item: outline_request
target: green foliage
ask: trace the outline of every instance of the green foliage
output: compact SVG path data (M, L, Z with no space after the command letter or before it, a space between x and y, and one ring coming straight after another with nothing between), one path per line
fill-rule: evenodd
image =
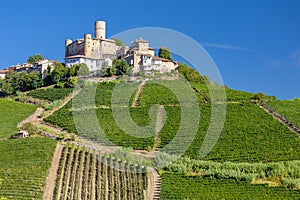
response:
M45 105L42 107L46 110L51 110L55 108L56 108L61 105L62 101L63 100L54 100L53 102Z
M52 81L55 83L59 82L62 78L67 76L68 72L68 69L64 67L61 63L58 62L54 64L54 68L51 74L52 78Z
M191 82L194 82L199 83L197 82L204 83L208 83L209 79L207 76L201 76L196 70L184 63L180 63L177 69L178 69L178 72L186 79Z
M70 68L69 73L69 75L70 77L75 76L77 76L78 72L80 68L79 64L75 64Z
M77 73L78 76L88 76L90 74L89 69L85 63L81 63L80 65L79 63L79 71Z
M27 60L27 63L29 63L33 64L39 61L44 59L42 55L41 54L37 54L35 55L29 56Z
M21 128L22 130L26 130L30 135L37 135L39 130L38 129L34 124L30 123L25 123Z
M275 100L267 101L266 104L277 112L281 115L285 117L299 128L300 128L300 101L297 99L293 99L295 100Z
M17 133L18 129L17 128L18 121L19 122L26 118L30 115L36 110L36 106L20 103L15 102L15 101L3 99L0 99L0 138L7 138Z
M116 73L114 74L119 75L123 75L128 73L131 67L130 67L126 61L127 60L121 59L118 59L114 60L112 65L114 65L111 67L116 69Z
M47 100L52 102L56 100L62 100L72 92L74 90L71 88L46 88L44 89L40 89L29 92L27 95L38 99L42 99Z
M221 163L210 161L196 160L192 160L188 158L180 158L173 163L166 167L166 170L177 173L191 174L195 173L200 174L207 177L212 177L220 179L234 179L240 181L252 181L256 179L271 180L276 180L283 185L288 186L285 182L286 180L290 181L293 180L297 181L300 177L300 161L275 162L273 163L239 163L227 162Z
M258 93L254 95L252 99L255 100L260 104L264 103L267 98L266 95L265 95L262 93Z
M115 41L117 46L123 46L123 44L121 40L117 38L113 38L111 39Z
M19 140L19 139L14 140L0 141L0 167L0 178L4 180L0 187L0 195L6 197L10 199L42 199L43 192L45 184L47 173L49 169L54 151L56 146L56 142L55 140L40 138L27 138Z
M162 178L162 189L160 195L161 200L173 199L171 200L194 199L250 199L248 200L257 199L297 199L299 196L299 191L289 190L284 187L270 187L267 185L253 185L247 182L243 181L228 180L209 178L198 176L186 176L181 174L177 174L163 173Z
M222 162L230 161L235 162L271 162L291 160L296 160L300 159L300 138L286 127L256 105L252 103L235 103L227 105L226 121L221 135L213 149L204 159ZM201 116L198 132L192 144L186 153L186 155L192 158L199 159L199 152L205 136L207 132L210 120L211 109L209 104L200 106ZM177 125L173 125L173 129L179 126Z
M160 47L158 54L159 57L173 61L170 50L168 48L164 47Z
M300 159L300 153L299 138L286 127L280 123L256 105L250 102L241 102L252 97L251 93L245 93L238 91L230 91L232 96L232 100L239 99L240 103L235 102L228 104L225 126L217 143L209 155L203 159L222 162L226 161L241 162L269 162ZM119 145L143 149L148 149L153 146L153 138L147 138L143 139L131 137L126 134L117 126L110 109L112 92L116 83L99 83L96 90L95 107L91 108L87 103L94 93L93 89L86 88L75 97L81 99L83 106L77 110L84 119L84 114L89 113L89 109L96 109L96 113L101 127L110 140ZM157 84L147 83L141 95L139 103L144 108L130 108L132 117L138 123L148 125L150 121L148 113L150 106L156 104L166 104L164 105L176 104L178 101L169 89ZM166 146L175 136L179 128L181 117L181 109L177 106L165 106L165 109L167 118L164 126L160 133L160 147ZM198 131L193 142L184 155L198 159L201 145L209 127L211 111L210 104L205 104L200 106L200 122ZM76 131L71 110L73 104L70 102L64 107L45 120L50 122L72 132ZM90 133L86 131L85 136L99 138L99 133ZM175 86L181 82L169 81L168 84L175 84ZM188 125L184 130L189 131ZM184 100L184 102L190 102L190 100Z
M8 95L16 93L18 91L22 91L22 92L38 88L39 87L43 86L43 82L41 76L36 72L27 73L25 72L17 73L14 72L7 74L4 80L2 81L1 86L2 91Z
M70 77L65 84L64 87L68 88L72 88L76 85L78 81L78 77Z
M102 66L101 72L101 76L104 77L109 77L115 75L117 71L117 69L115 65L110 66L109 67L108 62L105 61Z

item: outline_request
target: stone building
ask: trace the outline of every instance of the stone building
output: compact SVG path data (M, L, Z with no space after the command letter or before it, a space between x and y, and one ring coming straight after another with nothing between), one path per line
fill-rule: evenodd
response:
M29 63L18 64L14 66L12 66L3 70L0 70L0 76L1 78L5 78L6 74L7 74L10 72L15 72L19 73L24 72L28 73L33 72L37 72L42 75L42 79L43 78L46 76L49 66L51 71L52 71L54 67L54 64L58 61L44 59L44 60L37 61L37 62L33 64Z
M125 59L129 65L133 66L133 71L136 73L141 70L143 70L146 72L154 71L158 71L162 73L169 72L176 69L178 66L178 62L173 61L155 56L155 51L153 48L149 47L149 42L141 38L133 42L130 48L128 46L124 46L117 52L119 53L121 58Z
M118 46L115 41L110 39L106 39L106 21L96 21L94 25L94 39L91 34L85 34L84 38L73 41L70 39L66 39L65 44L65 64L67 67L71 67L75 64L86 63L91 73L93 73L101 70L104 62L106 62L111 66L112 61L117 58L121 58L126 60L128 64L133 67L133 72L136 73L141 70L150 71L170 72L178 67L178 63L173 61L156 57L154 48L149 47L149 42L141 38L133 42L130 48L128 45Z
M75 64L82 63L80 62L85 62L91 72L101 69L100 63L104 63L105 59L110 63L110 61L116 58L116 53L121 47L117 45L115 41L110 39L106 39L106 21L96 21L94 27L94 39L91 34L85 34L83 39L78 39L74 41L67 39L65 43L65 62L66 66L70 67Z

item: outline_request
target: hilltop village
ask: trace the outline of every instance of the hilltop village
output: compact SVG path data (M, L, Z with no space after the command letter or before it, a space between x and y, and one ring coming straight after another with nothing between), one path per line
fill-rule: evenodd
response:
M171 72L178 67L178 62L155 55L155 49L150 47L149 42L141 38L134 40L130 46L120 43L115 39L106 39L106 21L96 21L94 24L94 37L90 34L85 34L83 38L73 41L70 39L65 39L65 49L64 66L70 68L76 64L78 65L84 63L88 68L91 75L101 75L104 65L111 68L114 60L119 59L126 61L128 65L132 68L132 72L136 74L141 71L145 73L157 72L162 73ZM5 78L6 74L12 71L17 72L25 72L29 73L33 71L39 72L45 78L48 69L53 70L54 64L59 61L43 59L33 63L27 63L15 65L0 71L0 78Z

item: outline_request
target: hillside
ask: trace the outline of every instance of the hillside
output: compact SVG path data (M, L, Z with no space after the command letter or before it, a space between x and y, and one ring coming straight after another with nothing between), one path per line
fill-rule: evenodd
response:
M225 88L227 98L226 103L226 117L224 127L216 144L210 153L205 158L199 159L200 149L210 124L213 103L207 85L190 81L192 87L187 90L181 87L182 83L178 80L163 80L157 81L150 80L142 82L128 82L129 87L128 91L122 91L126 95L116 103L111 101L119 81L91 83L71 94L72 89L58 88L48 88L31 91L24 98L43 99L47 103L41 106L48 109L42 116L46 117L36 126L41 130L55 135L59 138L68 138L62 145L63 149L57 158L59 162L54 166L56 172L51 179L56 182L50 195L55 199L73 199L77 196L81 196L86 199L102 199L108 195L112 199L141 199L145 199L146 184L152 175L145 182L145 176L125 171L140 170L145 166L159 165L167 160L168 156L161 160L154 158L157 151L163 151L177 136L179 129L187 133L192 131L193 124L184 124L184 128L180 129L183 109L191 110L184 116L193 119L193 110L200 108L200 120L194 138L182 156L192 160L180 160L170 168L164 168L159 171L161 176L162 183L160 192L160 181L150 182L150 190L156 184L156 195L160 195L161 199L217 199L221 198L232 199L240 198L247 199L261 199L263 194L264 199L291 199L299 196L300 182L300 168L298 164L300 157L300 139L298 135L259 106L260 101L285 117L299 128L299 115L300 105L298 100L280 101L273 98L257 99L256 94ZM10 166L11 178L3 170L0 174L0 197L23 199L30 197L41 198L47 170L57 141L42 138L38 138L20 139L3 141L3 151L11 156L0 160L3 163ZM0 132L6 138L15 133L19 122L34 112L36 106L5 100L0 100L1 111L5 111L0 117L0 121L6 122L6 115L13 111L21 110L22 115L10 121L9 129L1 128ZM122 110L128 109L131 119L139 126L146 126L155 134L148 137L137 137L127 132L131 126L120 127L113 110L117 108ZM42 169L31 184L34 189L30 195L16 196L19 190L24 188L15 182L20 178L25 181L31 179L32 170L25 177L16 165L12 165L8 160L15 159L14 164L22 163L24 158L28 158L28 162L24 162L24 167L30 169L41 162ZM120 147L127 148L129 153L141 156L142 160L123 154L118 162L108 155ZM187 91L195 96L195 102L188 96L177 97L169 88L178 88L177 92L183 94ZM78 146L69 143L74 133L79 137L75 142ZM207 166L202 163L193 167L188 167L192 162L208 162ZM284 161L291 161L293 168L285 167ZM252 171L247 169L248 164L258 167ZM179 138L183 143L188 139L184 134ZM194 193L191 189L195 191L208 191L204 194ZM134 169L136 163L143 164ZM93 125L100 124L101 130ZM132 165L126 164L130 158ZM266 184L277 185L272 188ZM254 175L255 170L262 172ZM74 115L80 122L74 120ZM88 144L84 141L94 141ZM115 172L116 168L123 169ZM105 159L105 166L101 164ZM23 146L29 142L29 146Z

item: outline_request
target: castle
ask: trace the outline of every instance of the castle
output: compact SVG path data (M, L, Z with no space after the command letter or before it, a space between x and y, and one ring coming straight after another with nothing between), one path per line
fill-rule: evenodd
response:
M106 39L106 21L96 21L94 25L94 39L91 34L85 34L83 39L78 39L73 42L72 40L66 38L65 45L65 65L69 67L73 66L75 64L86 63L91 73L92 72L101 71L103 63L107 62L110 67L114 59L119 58L125 59L129 65L133 67L133 72L136 73L143 69L146 72L152 71L169 72L176 69L179 63L161 58L155 56L155 50L149 46L149 42L141 38L133 42L130 48L128 45L118 46L115 40Z

